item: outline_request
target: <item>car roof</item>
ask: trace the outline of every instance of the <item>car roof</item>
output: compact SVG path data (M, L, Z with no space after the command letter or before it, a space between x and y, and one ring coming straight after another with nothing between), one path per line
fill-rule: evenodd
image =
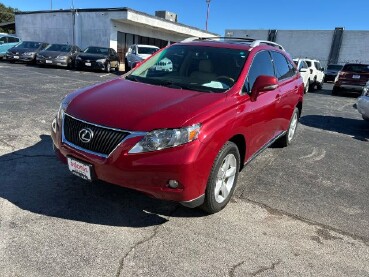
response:
M140 44L134 44L139 47L144 47L155 48L159 49L160 48L154 45L150 45Z
M199 37L191 37L178 43L183 44L188 44L199 45L219 47L223 47L225 46L229 48L239 48L247 50L259 46L263 46L272 48L276 48L282 51L286 50L280 45L274 42L264 40L260 40L251 38L247 38L225 37L207 37L203 38Z
M7 34L0 34L0 37L9 37L20 38L16 36L15 35Z

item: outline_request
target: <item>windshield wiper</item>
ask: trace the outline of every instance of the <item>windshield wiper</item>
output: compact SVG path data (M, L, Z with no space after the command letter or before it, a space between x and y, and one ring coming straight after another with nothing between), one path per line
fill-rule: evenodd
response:
M139 82L138 78L134 76L130 75L129 75L125 77L127 78L126 79L131 81L138 82Z

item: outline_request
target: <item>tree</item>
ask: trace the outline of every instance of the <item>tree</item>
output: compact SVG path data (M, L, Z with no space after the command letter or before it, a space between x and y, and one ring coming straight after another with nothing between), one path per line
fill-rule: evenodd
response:
M0 3L0 24L3 23L14 22L15 20L15 12L19 10L10 7L6 7L4 4ZM12 27L10 28L0 27L0 32L4 32L15 33L14 27L13 29Z

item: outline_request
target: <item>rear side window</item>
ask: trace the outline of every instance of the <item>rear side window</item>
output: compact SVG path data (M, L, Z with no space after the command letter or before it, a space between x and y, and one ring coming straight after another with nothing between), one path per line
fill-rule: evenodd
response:
M282 80L293 76L295 74L295 70L293 65L286 60L285 56L278 52L274 52L273 50L272 55L272 56L274 63L275 68L276 76L278 79L278 80Z
M19 42L19 39L14 37L8 37L8 42L11 43L15 43Z
M251 90L255 81L258 76L263 75L274 76L274 71L273 66L269 52L265 51L264 51L257 53L253 61L249 71L245 86L247 92L251 92Z

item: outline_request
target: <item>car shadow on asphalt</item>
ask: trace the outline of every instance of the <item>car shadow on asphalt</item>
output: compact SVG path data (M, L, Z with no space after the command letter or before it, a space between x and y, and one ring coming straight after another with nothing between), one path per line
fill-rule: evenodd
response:
M176 203L154 199L136 191L101 182L87 182L70 173L66 165L57 160L51 147L52 143L50 136L40 135L41 140L33 146L0 156L0 166L2 173L0 185L0 197L25 210L42 215L70 220L103 225L133 227L145 227L159 225L167 222L169 217L199 217L207 215L198 209L188 209Z
M364 120L339 117L330 116L322 115L308 115L300 117L300 123L307 126L335 132L345 134L351 136L355 139L362 141L369 141L369 123Z
M336 94L334 97L341 97L356 98L361 95L361 92L345 91L340 91L337 96ZM318 90L315 90L308 93L311 94L315 94L328 95L326 96L332 95L332 90L326 89L322 89Z

